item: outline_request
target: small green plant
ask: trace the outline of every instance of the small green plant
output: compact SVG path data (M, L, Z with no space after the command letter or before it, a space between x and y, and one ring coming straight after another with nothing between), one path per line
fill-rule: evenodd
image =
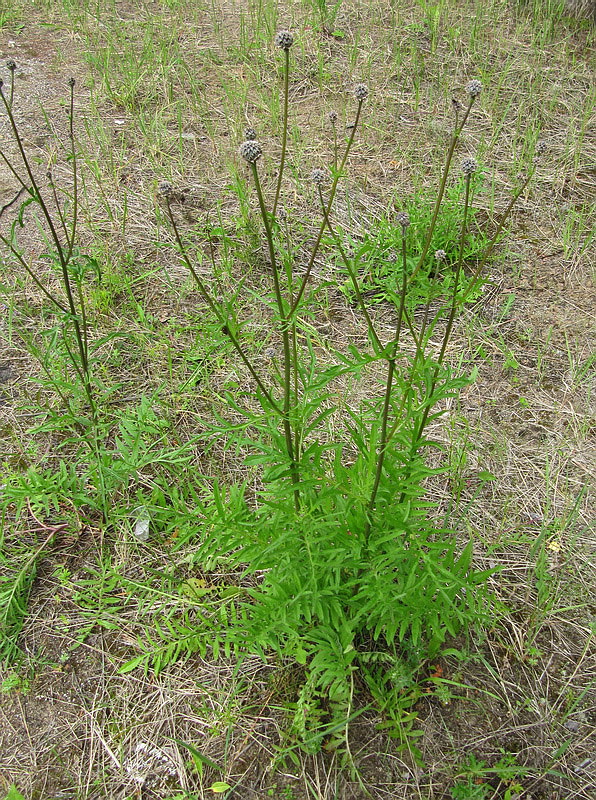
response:
M17 692L26 695L30 690L30 680L27 678L22 676L15 672L11 672L8 676L3 679L0 685L0 692L4 693Z
M3 800L25 800L24 796L20 793L16 786L17 785L12 784L8 790L7 794L4 796Z
M494 797L496 789L500 792L498 796L508 800L512 800L525 790L518 779L530 772L530 768L518 764L514 754L501 750L502 756L491 768L486 762L477 759L472 753L466 760L451 790L451 796L453 800L483 800L489 797Z
M14 197L0 209L0 216L16 203L20 203L18 213L7 233L0 233L0 241L10 255L20 266L50 303L59 324L50 331L45 350L39 350L30 337L30 348L38 358L53 388L60 396L68 409L74 389L72 380L61 376L55 365L58 352L70 364L83 390L92 418L96 418L97 412L91 367L92 346L89 339L89 329L84 291L84 285L90 274L99 276L99 267L96 261L80 252L77 246L77 231L79 211L79 183L77 149L74 132L74 79L70 79L69 122L67 156L72 172L71 190L59 189L54 180L52 170L46 170L46 185L43 189L34 163L26 151L14 108L16 63L11 59L7 64L11 83L6 89L0 80L0 100L5 112L20 163L12 157L7 148L0 146L0 157L14 179L17 187ZM23 250L18 239L18 232L26 226L34 227L37 223L42 229L46 250L37 263ZM55 291L42 266L44 261L51 276L59 276L62 293ZM33 221L30 216L34 209L39 213ZM79 423L84 422L75 411Z
M446 188L444 200L427 253L421 266L417 267L433 212L432 195L427 191L402 204L411 219L407 260L408 276L417 271L408 288L407 307L410 312L427 302L437 305L446 301L452 294L455 268L458 262L458 252L460 237L460 215L466 179L462 178ZM392 302L399 293L399 271L395 268L401 246L401 230L394 222L395 212L387 212L362 238L351 238L350 256L353 271L357 274L360 293L366 296L369 303ZM467 271L459 275L459 296L466 294L468 300L477 299L481 288L480 282L474 279L473 272L489 241L489 237L479 225L476 212L472 205L473 195L479 191L483 176L477 173L472 177L469 216L469 232L465 240L462 259ZM356 300L352 280L348 277L342 288L349 300ZM473 281L472 292L466 291ZM339 270L345 271L339 259Z
M51 511L55 512L61 510L61 503L67 497L83 503L78 477L61 462L59 469L41 473L32 468L21 474L3 476L4 483L0 505L0 519L3 525L10 523L11 527L16 528L22 518L29 520L28 531L34 538L26 546L15 536L3 539L0 551L0 564L4 568L0 577L0 660L9 663L19 654L18 639L27 615L29 598L41 560L45 557L53 542L69 524L45 522Z

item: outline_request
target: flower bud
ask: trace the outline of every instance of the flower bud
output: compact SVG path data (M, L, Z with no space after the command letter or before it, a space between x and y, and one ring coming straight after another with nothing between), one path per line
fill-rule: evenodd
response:
M274 41L275 45L281 49L285 51L289 51L294 42L293 35L287 30L281 30L276 33Z
M368 96L369 92L368 86L363 83L358 83L354 88L354 95L357 100L361 102Z
M259 142L255 140L246 140L239 146L239 153L248 163L253 164L262 156L262 148Z

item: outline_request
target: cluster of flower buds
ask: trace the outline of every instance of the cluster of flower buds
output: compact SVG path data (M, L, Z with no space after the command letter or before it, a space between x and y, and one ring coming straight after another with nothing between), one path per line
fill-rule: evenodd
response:
M476 172L478 168L478 164L474 158L465 158L462 162L461 167L462 171L466 176L471 175Z
M242 143L239 148L239 155L250 164L256 163L262 154L262 148L259 142L254 139L248 139Z
M367 85L363 83L358 83L354 88L354 96L359 102L363 102L369 94L369 90Z
M475 79L468 82L466 86L466 91L470 97L474 99L479 96L482 90L482 84L479 80Z
M294 42L293 35L287 30L281 30L276 33L274 41L275 45L281 49L285 51L289 51L292 46Z
M410 215L406 212L397 213L395 218L397 222L402 227L402 231L405 235L406 228L411 224Z
M319 168L315 168L312 172L310 177L312 182L319 186L321 186L325 181L327 177L325 171Z

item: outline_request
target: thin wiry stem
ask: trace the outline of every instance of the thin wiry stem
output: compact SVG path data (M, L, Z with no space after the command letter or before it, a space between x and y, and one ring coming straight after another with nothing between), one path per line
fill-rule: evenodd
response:
M465 192L463 217L458 258L452 293L452 300L447 324L443 339L441 348L427 395L427 401L412 441L410 456L410 461L414 458L427 422L431 407L431 399L437 384L439 371L442 365L452 330L457 306L457 294L459 286L459 281L463 266L463 254L467 229L467 221L469 206L471 176L468 172L465 177ZM401 502L405 496L402 492Z
M5 107L11 128L24 166L31 184L30 194L38 203L48 226L61 267L63 282L67 297L69 310L75 333L84 379L84 386L91 409L94 418L96 414L96 407L91 386L90 371L85 344L84 337L76 307L68 270L68 261L51 215L38 185L27 157L11 106L6 97L0 84L0 97Z
M69 313L67 308L59 302L53 294L49 292L15 247L7 238L0 234L0 240L12 253L18 260L37 286L50 301L55 304L58 309L65 314Z
M72 254L76 235L78 216L78 164L74 132L74 79L70 79L70 90L69 129L69 137L71 148L71 154L73 181L73 205L72 224L70 234L67 238L69 243L66 257L68 262Z
M6 210L7 210L18 201L22 194L25 190L25 188L21 187L12 199L3 205L0 209L0 218Z
M388 369L382 415L380 443L379 444L374 482L367 508L367 520L364 534L367 539L370 533L377 496L380 484L387 447L389 443L388 430L389 411L390 411L396 360L399 344L403 320L408 279L407 278L406 228L402 226L402 282L398 315L394 339L391 345L391 354L388 360Z
M22 190L26 191L31 197L35 196L31 188L24 182L14 166L11 163L2 150L0 150L0 156L18 182L21 184Z
M334 170L337 171L338 165L338 147L337 130L335 122L332 123L333 131L333 145L334 161Z
M300 506L300 499L298 487L299 479L297 468L293 433L290 418L292 382L292 354L289 331L289 323L287 305L283 297L279 280L279 275L269 215L267 211L257 169L256 162L252 160L250 164L252 171L268 247L274 287L274 292L278 308L280 331L284 353L283 396L283 411L282 422L287 452L290 463L291 478L294 485L294 498L297 511Z
M375 348L378 353L382 352L384 348L377 334L360 290L357 278L350 260L345 252L340 240L332 225L328 208L326 206L322 193L322 189L319 184L318 190L321 207L325 223L334 240L351 280L358 304L365 318L369 332L374 344Z
M52 194L60 222L66 241L69 242L68 232L64 215L60 203L55 184L53 180L52 172L48 171L47 175L48 181Z
M536 166L534 165L526 178L518 189L513 194L505 210L502 215L495 231L489 242L481 260L475 269L470 283L466 289L461 300L462 305L476 286L480 277L482 271L496 244L496 243L515 204L527 187L535 172Z
M275 218L277 210L280 194L283 175L285 165L287 142L288 116L289 86L289 49L284 49L284 100L282 130L282 148L276 189L272 212L272 216Z

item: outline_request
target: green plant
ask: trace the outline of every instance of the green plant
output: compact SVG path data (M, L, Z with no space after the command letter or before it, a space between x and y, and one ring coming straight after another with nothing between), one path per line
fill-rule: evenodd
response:
M433 214L432 195L427 190L402 204L411 221L407 262L408 275L414 275L407 293L407 307L410 312L425 303L441 304L451 297L461 232L460 219L465 183L464 176L446 188L444 199L427 252L419 268L420 257L425 247L425 239ZM368 302L392 302L398 293L399 273L395 266L401 246L399 227L394 224L394 211L389 211L360 238L351 238L350 257L352 269L358 276L359 291L367 296ZM471 194L469 214L469 231L464 243L462 259L468 273L473 272L488 245L489 237L478 222ZM461 273L459 283L460 296L467 294L467 301L477 299L481 285L472 275ZM355 298L352 278L348 277L341 289L352 302ZM474 175L472 187L475 195L481 187L482 174ZM339 270L346 272L342 264L339 258ZM471 292L466 292L473 280L474 284Z
M518 764L516 756L501 749L502 756L491 768L484 760L478 760L472 753L466 760L451 790L451 797L455 800L483 800L488 797L494 797L496 789L501 790L505 800L512 800L520 793L524 791L524 787L519 783L518 778L522 777L532 770L529 768Z
M17 789L16 785L12 784L9 789L3 800L25 800L24 796Z
M484 586L489 573L472 567L472 542L460 542L455 532L433 520L434 503L426 498L425 482L445 469L429 467L427 452L437 445L424 435L429 422L441 416L444 400L455 396L474 377L455 375L445 358L457 311L473 292L521 188L517 189L490 237L476 243L474 271L464 280L464 265L469 239L476 160L464 159L456 196L461 197L461 220L450 248L454 268L448 285L435 292L439 280L428 267L427 256L441 227L440 213L456 145L482 87L479 81L469 82L467 105L454 104L455 121L440 186L425 231L417 230L413 256L410 213L397 213L388 232L398 251L393 288L385 292L395 309L394 335L382 341L364 297L354 263L333 219L333 204L340 180L346 177L348 160L369 90L363 83L355 86L356 111L341 153L336 138L331 170L314 169L311 176L322 217L302 275L296 271L294 247L279 202L284 176L288 121L287 90L292 34L282 30L275 39L284 54L284 93L281 158L270 210L258 166L264 151L251 128L238 151L249 167L266 243L272 290L263 302L283 351L279 370L267 375L248 352L242 340L242 327L228 305L215 300L206 278L196 269L174 213L172 186L163 185L161 194L180 255L195 280L201 296L256 385L256 396L243 403L229 391L226 404L244 419L233 425L222 416L208 435L250 455L245 464L259 471L259 487L214 485L213 496L203 506L205 525L196 560L204 569L235 568L243 588L228 610L225 646L236 653L272 651L305 667L305 680L295 708L294 729L305 745L319 747L331 728L336 734L351 718L358 675L364 680L377 703L395 719L394 731L405 742L414 735L415 680L403 685L405 652L415 652L417 665L439 650L446 638L483 621L492 602ZM329 353L332 364L319 362L308 322L310 276L320 247L333 245L345 267L368 336L369 348ZM339 380L357 382L379 367L385 371L382 393L353 409L335 399L334 387ZM425 273L429 297L440 298L439 309L427 308L421 323L415 324L409 312L412 289ZM333 436L328 424L344 414L346 438ZM192 624L179 630L180 640L192 637ZM192 646L205 648L204 636L197 631ZM174 639L168 659L182 651ZM439 337L440 346L431 345L433 335Z
M29 542L24 547L22 537L3 538L0 561L4 569L0 579L0 660L11 663L19 653L18 641L27 613L29 598L39 565L56 538L69 526L69 522L51 523L46 521L51 512L61 511L65 499L82 505L84 495L75 472L61 463L58 469L40 473L31 468L23 474L3 476L4 482L0 512L3 524L10 522L13 529L23 520L29 521L26 529Z
M21 164L21 169L4 146L0 147L0 157L19 187L12 200L0 209L0 215L26 195L7 234L0 233L0 241L50 303L59 323L51 333L45 353L41 354L32 347L54 388L68 407L69 403L68 392L72 393L72 382L59 377L52 365L57 353L57 343L61 341L65 357L73 369L83 389L92 417L97 415L90 361L92 352L83 286L90 273L98 276L98 263L79 251L77 244L77 230L79 211L79 183L77 149L74 132L74 78L70 79L69 120L67 156L72 172L72 186L70 191L56 187L51 168L46 171L47 186L43 190L33 162L27 154L14 110L16 63L11 59L7 64L10 75L10 86L6 89L0 80L0 97ZM40 265L30 258L20 245L18 239L19 230L37 224L42 228L46 252L40 256L40 261L45 261L51 274L57 274L61 281L64 297L52 288ZM39 219L31 220L28 216L34 208L39 212Z
M22 676L15 672L10 672L2 681L0 685L0 692L2 693L19 692L25 695L29 693L31 687L29 679Z

